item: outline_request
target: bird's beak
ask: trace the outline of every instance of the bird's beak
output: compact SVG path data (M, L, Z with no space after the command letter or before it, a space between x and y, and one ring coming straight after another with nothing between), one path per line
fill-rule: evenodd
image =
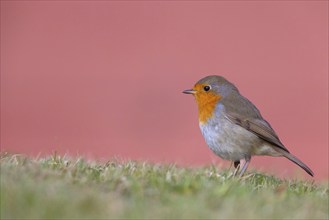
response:
M196 91L192 89L187 89L189 90L184 90L183 93L188 94L195 94L196 92Z

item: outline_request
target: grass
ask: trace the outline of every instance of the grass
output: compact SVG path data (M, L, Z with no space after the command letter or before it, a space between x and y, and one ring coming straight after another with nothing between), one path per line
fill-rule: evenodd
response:
M18 155L2 154L0 159L1 169L1 219L22 219L26 218L35 219L76 218L80 219L101 218L146 218L151 219L160 218L164 219L173 218L195 219L197 218L230 219L234 218L265 219L283 218L288 219L328 219L328 184L318 185L312 182L292 180L283 180L263 174L252 174L243 179L231 178L229 170L217 172L216 167L212 166L197 168L186 168L169 165L154 164L143 162L111 160L104 164L93 162L89 162L81 158L71 159L54 155L50 157L35 159Z

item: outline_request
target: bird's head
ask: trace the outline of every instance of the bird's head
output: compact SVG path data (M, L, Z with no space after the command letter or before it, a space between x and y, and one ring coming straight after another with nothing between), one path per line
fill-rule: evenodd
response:
M200 123L205 123L209 118L213 116L216 106L221 100L229 95L233 91L237 91L237 88L231 83L221 76L211 75L213 76L208 76L203 78L196 83L192 89L184 90L183 93L188 94L192 94L195 98L198 106L199 114L199 119Z

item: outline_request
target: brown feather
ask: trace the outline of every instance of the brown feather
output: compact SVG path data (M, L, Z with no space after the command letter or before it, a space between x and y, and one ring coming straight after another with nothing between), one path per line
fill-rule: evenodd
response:
M290 153L285 151L281 149L277 149L281 154L282 152L282 155L288 159L296 164L303 169L310 175L313 177L314 175L313 171L305 164L300 160L296 157Z
M227 114L226 113L227 118L233 123L238 125L253 133L259 137L260 138L270 143L271 144L276 146L289 153L289 152L286 147L282 144L275 132L269 125L265 120L259 119L245 119L237 114L231 113Z

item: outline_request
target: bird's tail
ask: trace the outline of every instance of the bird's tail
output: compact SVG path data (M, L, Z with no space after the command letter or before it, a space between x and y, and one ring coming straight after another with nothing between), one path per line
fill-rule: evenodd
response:
M313 171L305 164L300 160L296 157L290 153L286 151L282 150L284 149L277 148L276 150L280 152L285 157L296 164L303 169L310 175L313 177L314 175Z

